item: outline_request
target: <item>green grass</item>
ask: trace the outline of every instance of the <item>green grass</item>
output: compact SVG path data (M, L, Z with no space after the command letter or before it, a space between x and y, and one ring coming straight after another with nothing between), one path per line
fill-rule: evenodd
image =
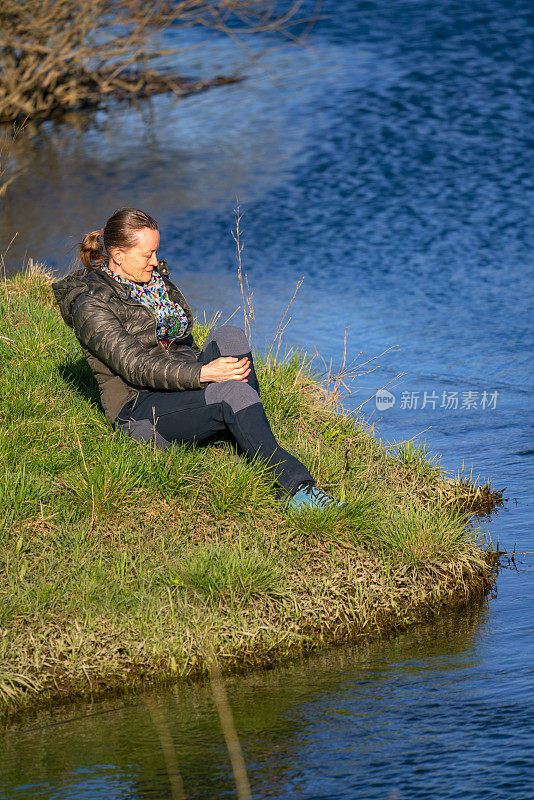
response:
M360 633L395 626L444 602L489 585L491 571L480 545L482 533L469 515L483 489L463 478L450 482L423 444L403 443L394 448L380 444L364 420L344 413L325 389L306 354L294 352L274 363L257 353L257 368L265 407L279 441L307 465L321 487L348 504L326 512L285 513L278 503L271 474L263 463L236 462L227 443L204 448L174 446L162 452L113 432L100 409L95 383L72 331L65 326L54 303L48 273L33 267L0 286L0 571L0 708L9 712L41 702L101 693L135 685L205 672L209 653L215 652L226 670L287 657ZM210 329L209 322L195 329L200 345Z
M283 572L273 556L267 555L259 550L244 549L237 541L230 546L219 546L210 544L183 551L181 562L177 567L171 584L180 590L184 589L203 599L216 600L231 600L248 601L255 597L283 596L284 592Z

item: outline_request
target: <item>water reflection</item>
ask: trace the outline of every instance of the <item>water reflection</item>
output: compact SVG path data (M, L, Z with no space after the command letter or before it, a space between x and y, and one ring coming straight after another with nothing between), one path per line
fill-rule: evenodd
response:
M309 792L316 781L332 780L328 761L335 755L336 771L346 757L361 771L383 758L383 750L395 747L407 752L417 738L419 749L434 740L437 731L427 718L439 715L444 725L438 733L455 738L461 703L474 701L477 681L484 680L477 655L488 621L487 602L481 602L462 612L447 613L437 619L383 642L364 641L355 646L344 646L270 671L228 679L227 688L256 798L291 797L296 791ZM64 725L32 731L14 730L4 735L1 763L4 785L2 797L32 796L46 798L91 798L104 791L108 797L171 797L158 735L142 701L128 707L121 701L111 701L80 708L81 713L112 712L76 720ZM173 739L188 799L234 796L230 769L209 686L178 686L156 696ZM40 713L31 725L48 725L49 715ZM462 682L470 678L469 698ZM352 796L347 786L339 796Z

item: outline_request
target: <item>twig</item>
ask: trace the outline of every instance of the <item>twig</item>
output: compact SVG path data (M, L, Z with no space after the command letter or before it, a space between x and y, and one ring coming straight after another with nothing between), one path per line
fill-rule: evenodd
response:
M283 324L287 314L304 280L304 275L297 283L293 296L286 307L279 322L270 348L267 355L267 364L278 359L282 336L287 328L291 320L291 317ZM277 344L276 354L273 360L272 352L276 342Z
M275 33L302 44L310 28L319 17L317 2L311 17L298 16L304 0L294 0L280 10L274 2L258 3L248 0L184 0L176 3L159 0L147 4L142 0L121 0L117 4L104 0L39 0L4 0L0 5L0 121L9 121L20 117L45 118L56 112L63 112L89 106L99 106L106 97L139 97L170 90L178 95L215 85L239 80L236 70L230 75L195 82L148 67L150 63L164 55L180 53L193 48L159 48L153 44L154 37L170 26L186 28L195 26L224 33L248 53L250 62L260 57L242 41L246 35ZM304 29L300 35L289 30L297 25Z

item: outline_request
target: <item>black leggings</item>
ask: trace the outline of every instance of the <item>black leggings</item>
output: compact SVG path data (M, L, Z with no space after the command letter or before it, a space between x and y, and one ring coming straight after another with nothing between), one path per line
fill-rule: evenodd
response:
M204 365L222 356L248 357L252 368L246 382L235 380L209 384L205 389L177 391L141 391L121 409L115 421L115 428L140 441L151 441L159 448L167 448L172 442L206 444L224 436L237 445L237 449L250 459L257 455L269 463L276 480L286 491L293 493L302 482L313 480L309 472L299 460L279 446L272 432L259 395L259 386L248 342L241 328L225 325L210 333L198 361Z

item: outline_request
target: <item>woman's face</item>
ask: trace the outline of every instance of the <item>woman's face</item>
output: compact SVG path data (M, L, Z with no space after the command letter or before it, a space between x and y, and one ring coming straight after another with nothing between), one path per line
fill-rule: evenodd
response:
M112 257L110 267L122 277L138 283L144 283L150 281L153 269L158 265L157 250L159 246L160 236L158 231L147 228L143 228L136 233L136 244L132 247L125 250L114 248L111 253Z

